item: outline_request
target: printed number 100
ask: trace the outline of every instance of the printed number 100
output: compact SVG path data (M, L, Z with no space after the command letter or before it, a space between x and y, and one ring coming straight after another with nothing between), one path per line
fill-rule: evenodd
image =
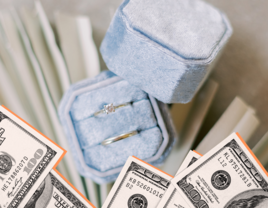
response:
M28 175L36 164L38 159L39 159L41 158L43 154L43 150L42 149L38 149L35 153L33 158L30 159L27 164L23 171L26 172L27 172Z

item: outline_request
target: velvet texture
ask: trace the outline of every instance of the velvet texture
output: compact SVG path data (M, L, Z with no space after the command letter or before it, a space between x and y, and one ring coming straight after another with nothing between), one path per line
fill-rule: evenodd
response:
M109 182L115 180L118 173L106 174L108 172L115 169L121 168L130 155L134 155L144 160L150 159L156 154L163 142L162 130L159 126L154 109L146 93L122 79L107 85L101 85L102 81L109 80L117 77L112 72L106 71L94 78L79 82L73 85L65 94L60 104L59 111L59 116L70 145L71 151L74 156L77 167L81 175L92 178L95 182L102 183ZM165 117L164 121L167 127L169 138L168 144L163 153L159 158L151 162L152 164L157 165L161 164L170 151L175 139L174 129L169 114L165 112ZM135 130L139 131L137 135L125 139L106 146L99 144L105 139ZM113 113L94 116L94 113L102 109L104 105L112 103L116 106L130 101L130 105L116 109ZM98 87L76 95L70 105L68 104L74 93L80 90L93 85ZM71 122L72 128L70 128L70 124L66 121L68 116ZM165 105L160 108L161 113L166 106ZM79 145L75 145L76 140ZM83 157L79 156L80 152ZM85 165L91 169L86 168Z
M210 5L200 0L160 0L156 2L152 0L145 1L139 0L125 0L117 10L103 41L100 49L104 60L110 70L164 103L186 103L190 101L208 76L224 46L232 33L232 29L228 20L224 14Z

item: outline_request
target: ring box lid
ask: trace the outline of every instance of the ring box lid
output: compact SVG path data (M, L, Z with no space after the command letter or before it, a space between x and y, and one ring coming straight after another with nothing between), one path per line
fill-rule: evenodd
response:
M160 0L156 1L150 0L145 1L139 0L124 0L117 10L113 18L100 47L100 51L105 62L108 68L116 74L149 94L164 103L186 103L190 101L198 91L213 69L232 33L232 28L226 15L206 2L199 0Z
M148 37L148 41L153 42L159 46L157 47L162 47L184 59L199 60L205 60L212 56L220 42L224 41L223 39L229 27L227 22L221 12L209 4L199 0L158 0L157 2L153 0L129 0L121 7L121 11L129 27L134 31L140 34L144 38Z

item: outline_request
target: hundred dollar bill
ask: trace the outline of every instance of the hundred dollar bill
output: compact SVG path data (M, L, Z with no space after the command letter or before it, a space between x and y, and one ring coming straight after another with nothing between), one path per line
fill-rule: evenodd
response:
M189 206L185 200L182 200L173 184L171 184L167 189L158 205L157 204L157 208L188 208ZM176 174L176 175L188 167L200 158L202 156L198 153L190 150L180 167Z
M192 151L191 149L185 158L183 162L178 170L176 174L177 175L181 172L187 168L199 159L202 155L194 150Z
M96 207L83 196L64 178L60 174L57 170L51 170L50 172L42 183L32 196L24 208L94 208Z
M238 133L233 133L223 141L193 164L174 178L171 182L175 186L183 199L185 199L191 208L261 208L268 207L268 179L266 171L243 140Z
M4 107L0 105L0 208L10 208L23 207L50 171L60 160L66 151L59 147L47 138L43 136Z
M170 184L170 180L174 177L170 175L137 158L133 156L129 157L127 161L117 179L105 202L101 208L117 208L121 207L134 208L155 208L161 199L164 193Z

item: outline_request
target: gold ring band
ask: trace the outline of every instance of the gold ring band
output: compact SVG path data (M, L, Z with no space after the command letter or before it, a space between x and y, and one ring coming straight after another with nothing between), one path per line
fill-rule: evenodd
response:
M105 146L113 143L127 138L138 134L138 132L137 131L133 131L128 133L123 134L113 137L107 139L101 142L102 145Z

